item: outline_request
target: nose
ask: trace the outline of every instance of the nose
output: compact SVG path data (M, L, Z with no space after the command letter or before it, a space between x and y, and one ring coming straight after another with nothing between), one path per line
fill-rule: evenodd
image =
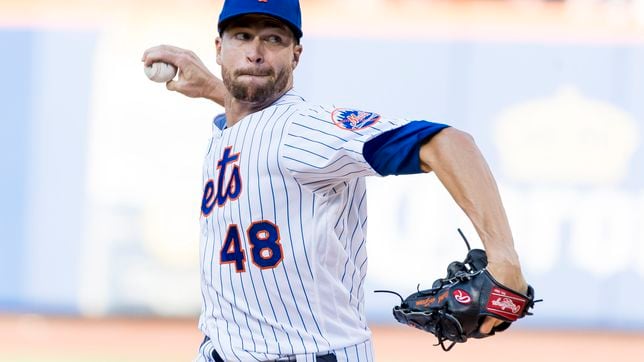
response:
M246 52L246 57L249 62L255 64L262 64L264 61L262 45L259 37L255 37L255 39L251 42L249 42Z

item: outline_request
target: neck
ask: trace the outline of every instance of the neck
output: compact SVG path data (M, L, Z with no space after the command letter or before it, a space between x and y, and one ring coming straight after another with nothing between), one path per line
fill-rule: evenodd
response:
M286 88L285 90L261 102L249 102L240 100L233 97L228 93L225 99L224 103L227 127L231 127L237 123L243 118L248 115L259 111L269 106L286 93L291 88Z

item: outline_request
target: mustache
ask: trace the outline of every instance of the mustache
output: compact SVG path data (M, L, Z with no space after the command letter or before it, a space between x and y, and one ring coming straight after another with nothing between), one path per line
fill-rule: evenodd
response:
M234 73L235 76L241 76L245 75L254 76L269 76L273 75L273 71L270 69L239 69L241 70L236 70Z

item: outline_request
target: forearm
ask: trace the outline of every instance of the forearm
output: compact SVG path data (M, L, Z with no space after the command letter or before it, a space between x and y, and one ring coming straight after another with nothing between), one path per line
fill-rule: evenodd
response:
M472 222L484 245L490 262L519 268L519 261L514 246L511 231L495 180L487 164L477 146L469 135L453 128L449 128L442 131L421 147L420 156L423 170L428 171L433 170L441 182Z

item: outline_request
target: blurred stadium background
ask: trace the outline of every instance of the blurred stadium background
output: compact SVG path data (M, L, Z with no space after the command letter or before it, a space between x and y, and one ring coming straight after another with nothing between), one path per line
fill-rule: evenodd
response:
M296 76L296 87L311 100L452 124L473 134L497 175L526 275L545 302L537 306L536 315L521 321L513 330L491 339L460 345L447 355L432 346L431 336L394 325L389 309L397 300L369 292L381 288L408 293L431 284L448 262L463 257L465 249L455 230L460 226L478 246L473 228L432 176L370 179L370 270L366 287L368 316L374 327L377 358L381 361L544 360L644 360L644 180L644 1L590 0L547 1L347 0L302 0L304 19L304 57ZM201 164L213 117L221 107L171 93L146 79L139 59L146 48L163 43L193 49L218 75L213 46L220 0L0 0L0 65L4 80L0 85L0 361L190 361L201 338L196 328L200 299L198 279L198 226Z

